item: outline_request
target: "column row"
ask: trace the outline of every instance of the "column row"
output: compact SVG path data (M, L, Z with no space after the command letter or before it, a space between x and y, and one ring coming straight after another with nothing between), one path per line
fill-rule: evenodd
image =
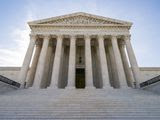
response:
M35 45L38 40L36 35L31 35L31 37L30 43L20 72L19 80L21 81L21 87L23 88L25 84L26 78L28 78L27 86L31 86L33 83L33 88L39 88L41 87L41 83L45 81L45 80L44 76L47 77L47 71L49 71L50 64L48 63L46 68L45 69L46 60L49 61L45 58L48 56L51 56L52 49L53 48L49 49L49 44L50 36L46 35L47 36L43 36L43 44L41 45L36 45L35 53L33 58L32 63L28 77L27 76L28 71ZM111 36L110 38L114 56L116 69L120 86L121 87L127 87L127 79L131 80L132 81L131 75L127 58L124 48L124 46L119 46L117 36ZM60 75L59 76L60 70L62 52L63 40L63 36L58 34L57 39L54 61L53 62L51 79L50 88L58 88L58 83ZM101 74L103 86L103 88L110 88L111 86L109 81L109 75L105 49L104 36L102 35L98 35L97 38L98 43L99 55ZM91 49L91 36L89 35L85 35L84 39L85 43L85 78L86 88L92 88L94 87L93 83L93 79ZM70 88L75 88L76 62L76 39L77 39L75 35L71 35L70 38L70 46L69 57L68 76L68 80L67 87ZM124 45L126 46L129 59L134 78L136 85L136 87L139 87L139 78L140 80L139 70L135 56L130 42L130 38L129 36L125 36L123 37Z

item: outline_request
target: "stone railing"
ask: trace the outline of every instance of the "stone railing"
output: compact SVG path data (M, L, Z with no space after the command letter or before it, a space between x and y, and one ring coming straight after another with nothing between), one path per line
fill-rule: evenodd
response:
M143 88L155 83L159 82L160 80L160 75L158 76L157 76L151 79L144 82L140 83L140 87Z
M20 87L20 83L14 81L8 78L1 75L0 76L0 81L12 86L19 88Z

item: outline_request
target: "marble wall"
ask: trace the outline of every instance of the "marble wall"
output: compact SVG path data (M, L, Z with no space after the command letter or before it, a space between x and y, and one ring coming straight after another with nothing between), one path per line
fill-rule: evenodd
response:
M141 82L143 82L159 75L160 75L160 67L140 67L141 77ZM19 82L18 80L18 76L20 69L20 67L0 67L0 75L2 75L13 80L17 82Z
M8 78L17 82L21 82L19 81L18 80L18 75L20 71L20 67L0 67L0 75L4 76Z
M141 77L142 75L141 79L142 77L141 82L143 82L159 75L160 75L160 67L140 67Z

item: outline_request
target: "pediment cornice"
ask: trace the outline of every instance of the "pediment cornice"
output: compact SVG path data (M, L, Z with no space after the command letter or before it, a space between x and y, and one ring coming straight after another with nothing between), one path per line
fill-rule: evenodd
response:
M28 23L30 27L35 26L127 26L129 27L133 24L132 23L124 21L113 19L105 17L94 15L86 13L81 13L82 12L78 13L75 13L61 16L49 18L48 19L44 19L30 22Z

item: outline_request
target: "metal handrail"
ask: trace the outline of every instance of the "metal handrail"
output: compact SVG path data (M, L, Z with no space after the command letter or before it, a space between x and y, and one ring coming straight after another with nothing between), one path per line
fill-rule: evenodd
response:
M141 88L146 87L150 85L160 81L160 75L157 76L151 79L144 82L140 83L140 86Z
M20 87L20 83L14 81L8 78L1 75L0 76L0 81L13 86L19 88Z

